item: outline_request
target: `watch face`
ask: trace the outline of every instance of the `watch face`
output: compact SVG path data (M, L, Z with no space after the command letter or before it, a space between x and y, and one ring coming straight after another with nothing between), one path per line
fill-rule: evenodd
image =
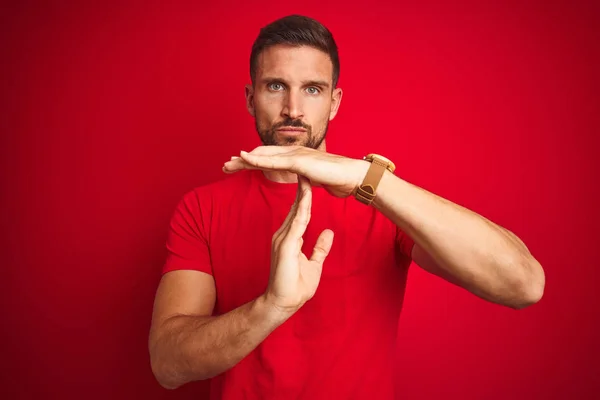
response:
M374 161L372 160L376 158L383 162L388 164L388 168L393 172L395 171L395 166L393 162L387 158L381 155L372 153L367 155L364 159L370 161Z

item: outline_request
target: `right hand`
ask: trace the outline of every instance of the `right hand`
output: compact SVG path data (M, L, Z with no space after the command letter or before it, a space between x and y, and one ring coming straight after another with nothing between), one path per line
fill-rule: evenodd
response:
M334 234L328 228L319 235L310 260L302 253L303 237L311 217L312 192L311 185L308 179L298 174L298 189L296 199L285 221L272 237L271 268L269 283L265 296L268 303L281 311L288 313L295 313L303 304L314 296L320 280L323 264L332 246Z

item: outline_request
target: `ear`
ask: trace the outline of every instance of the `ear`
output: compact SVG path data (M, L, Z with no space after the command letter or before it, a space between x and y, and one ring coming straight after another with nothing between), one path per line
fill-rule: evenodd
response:
M253 117L255 116L254 99L254 89L252 85L248 83L245 87L246 106L248 110L248 111Z
M342 100L343 92L341 88L335 88L332 93L332 98L330 114L329 120L332 121L337 114L341 101Z

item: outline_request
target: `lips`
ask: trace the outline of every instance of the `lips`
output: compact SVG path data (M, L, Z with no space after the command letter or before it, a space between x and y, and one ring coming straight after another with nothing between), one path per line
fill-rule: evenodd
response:
M306 130L302 128L288 127L284 127L282 128L278 128L277 131L295 132L306 132Z
M306 130L302 128L284 127L285 128L280 128L276 130L277 133L281 135L290 136L298 136L306 134Z

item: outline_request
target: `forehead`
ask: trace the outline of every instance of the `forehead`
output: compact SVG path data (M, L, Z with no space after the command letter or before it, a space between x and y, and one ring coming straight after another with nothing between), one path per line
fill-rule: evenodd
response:
M277 77L291 81L320 80L331 81L333 73L333 66L328 54L320 50L306 46L301 46L275 45L268 48L261 52L257 60L257 78L266 77Z

